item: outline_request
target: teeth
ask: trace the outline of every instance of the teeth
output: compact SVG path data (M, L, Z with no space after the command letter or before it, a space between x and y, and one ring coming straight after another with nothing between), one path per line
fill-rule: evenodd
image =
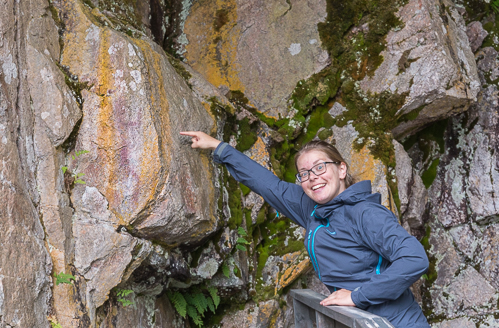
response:
M315 190L326 185L324 184L326 183L318 185L312 187L312 190Z

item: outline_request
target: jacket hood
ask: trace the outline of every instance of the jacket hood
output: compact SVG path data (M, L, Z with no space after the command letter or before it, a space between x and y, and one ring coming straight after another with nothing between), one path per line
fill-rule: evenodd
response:
M359 182L352 185L346 189L331 201L325 204L321 204L317 205L313 213L316 218L324 218L329 217L331 213L337 208L343 205L354 205L360 202L365 201L369 201L381 204L381 195L378 193L372 194L371 187L371 181L367 180L363 181Z

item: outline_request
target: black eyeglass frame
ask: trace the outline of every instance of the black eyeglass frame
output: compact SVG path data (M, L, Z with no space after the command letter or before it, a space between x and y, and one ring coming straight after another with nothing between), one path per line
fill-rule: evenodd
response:
M303 170L297 173L295 176L298 182L300 182L300 183L308 181L308 180L310 176L310 172L314 173L317 176L319 176L327 172L327 165L325 164L341 164L341 162L335 161L329 161L327 162L322 162L318 163L308 170ZM325 165L325 171L318 174L314 171L313 171L316 166L320 165L323 164ZM302 172L308 172L306 180L302 180L300 177L300 173L304 173Z

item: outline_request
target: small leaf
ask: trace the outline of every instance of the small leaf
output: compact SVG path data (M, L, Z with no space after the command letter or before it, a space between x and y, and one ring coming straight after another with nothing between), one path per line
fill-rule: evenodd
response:
M239 227L238 228L238 234L241 236L247 236L247 232L243 229L245 228Z
M64 166L61 167L63 174L67 172L66 171L68 170L68 167Z
M222 266L222 271L224 275L228 278L230 277L230 270L226 263L223 263Z
M59 273L61 274L55 274L54 276L56 279L56 285L58 285L62 283L68 284L72 284L72 279L74 282L75 278L74 276L70 274L66 274L62 272Z
M207 289L211 297L212 297L215 308L216 309L220 303L220 297L218 295L218 289L214 287L209 287Z
M240 244L238 244L237 243L236 248L242 251L247 251L246 247Z
M250 242L249 242L245 239L241 237L240 236L237 240L237 243L240 244L250 244Z
M79 179L75 180L75 183L80 184L86 184L85 181L81 180L82 179Z

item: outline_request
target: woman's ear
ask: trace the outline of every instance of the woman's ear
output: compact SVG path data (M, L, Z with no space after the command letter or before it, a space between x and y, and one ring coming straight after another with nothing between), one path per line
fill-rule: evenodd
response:
M345 162L341 162L339 166L338 165L338 170L339 178L341 179L345 179L347 174L347 166Z

